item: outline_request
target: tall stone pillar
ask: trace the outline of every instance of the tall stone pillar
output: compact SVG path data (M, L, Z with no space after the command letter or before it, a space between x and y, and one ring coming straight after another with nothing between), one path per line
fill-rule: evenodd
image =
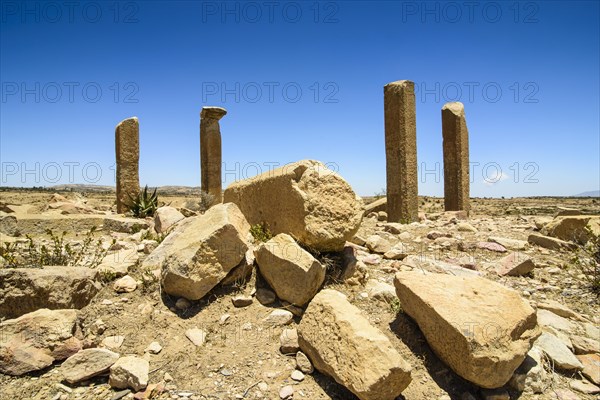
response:
M139 123L137 117L133 117L121 121L116 127L115 133L116 155L116 186L117 208L117 213L123 213L127 212L130 201L129 196L134 197L138 194L140 189L139 182Z
M469 174L469 154L468 133L465 116L464 105L460 102L451 102L445 104L442 109L442 125L443 147L444 173L444 203L446 211L454 211L463 210L468 212L470 207L469 202L470 179Z
M446 211L457 211L461 210L469 212L469 132L467 129L467 122L465 119L465 106L459 101L451 103L446 103L442 109L442 135L444 143L444 207Z
M222 162L221 141L221 137L219 121L227 112L224 108L216 107L203 107L201 112L200 135L201 169L201 190L210 194L215 198L213 204L222 203L222 181L221 166Z
M384 86L385 146L386 150L387 202L388 221L395 222L410 223L418 220L418 185L416 135L416 110L414 88L414 82L406 80L402 80L390 83Z

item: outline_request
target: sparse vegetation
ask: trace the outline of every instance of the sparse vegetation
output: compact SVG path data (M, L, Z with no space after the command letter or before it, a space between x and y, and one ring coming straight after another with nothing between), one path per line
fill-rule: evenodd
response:
M168 235L171 231L173 229L169 229L167 232L159 233L155 234L152 230L144 230L140 238L141 241L146 240L152 240L157 241L159 245Z
M142 285L141 289L144 294L150 293L154 292L158 283L159 279L152 270L145 269L142 273L142 280L141 278Z
M213 195L209 193L204 191L200 191L199 211L202 213L206 212L212 205L213 204L215 199Z
M590 290L598 296L600 296L600 237L594 235L590 229L588 227L583 234L588 238L587 243L578 246L571 259L571 264L575 266L585 278L589 286Z
M17 265L19 261L19 254L16 248L18 244L14 243L5 242L4 247L0 247L0 254L6 262L6 265L9 267Z
M96 228L92 227L85 237L82 243L71 244L65 241L66 231L59 235L54 234L51 230L46 231L50 237L48 246L40 241L35 241L31 236L27 235L27 243L5 243L4 247L0 248L0 255L7 261L6 266L10 268L16 268L20 267L29 268L39 268L50 265L61 266L81 266L93 268L98 266L109 250L103 247L103 240L100 238L94 242L94 235Z
M382 188L379 192L375 192L374 196L376 200L378 200L386 196L386 188Z
M155 238L152 232L148 229L149 230L144 230L140 238L141 241L146 240L154 240Z
M162 233L156 235L154 239L155 240L159 243L158 244L162 243L163 241L168 235L171 231L170 229L169 231Z
M242 292L246 290L248 283L257 281L256 280L256 271L253 267L252 270L250 274L242 274L235 280L231 286L232 287L238 292ZM239 268L243 268L241 265L240 267L236 267Z
M135 218L142 218L149 217L153 216L156 211L158 207L158 197L156 193L156 187L150 195L148 191L148 186L146 185L142 191L141 191L134 197L130 195L129 196L130 201L128 205L129 209Z
M271 239L273 235L270 231L267 224L263 222L264 223L252 225L250 229L250 232L254 239L258 242L266 242Z
M98 277L99 275L99 280L104 283L109 283L116 279L117 276L115 272L111 270L107 269L101 269L99 272Z
M315 249L305 244L300 242L296 240L299 246L308 252L323 265L326 269L326 276L334 282L338 282L338 279L343 269L343 263L341 253L335 252L322 252Z
M402 311L402 309L400 301L398 298L395 298L390 301L391 300L386 300L386 302L389 306L393 314L397 314Z

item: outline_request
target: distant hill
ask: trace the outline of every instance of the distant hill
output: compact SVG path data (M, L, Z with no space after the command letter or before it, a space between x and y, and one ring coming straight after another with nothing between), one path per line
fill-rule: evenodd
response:
M91 185L89 184L62 184L60 185L55 185L48 188L49 189L59 191L67 191L88 192L101 192L114 191L116 190L114 186Z
M90 192L113 192L117 189L113 186L92 185L86 184L63 184L49 187L48 190L61 191ZM192 195L200 193L200 187L178 186L161 186L157 188L157 192L164 195ZM149 187L149 189L154 189L154 187Z
M62 184L44 188L31 188L34 190L65 191L88 192L113 192L116 190L114 186L92 185L88 184ZM198 186L193 187L189 186L160 186L157 190L158 193L165 195L196 195L200 193L200 187ZM588 191L571 196L565 196L568 197L600 197L600 190ZM540 196L543 197L563 197L561 196Z
M596 190L598 191L589 191L578 194L572 197L600 197L600 191Z
M178 186L161 186L156 189L158 193L174 195L187 195L198 194L199 196L200 191L200 187Z

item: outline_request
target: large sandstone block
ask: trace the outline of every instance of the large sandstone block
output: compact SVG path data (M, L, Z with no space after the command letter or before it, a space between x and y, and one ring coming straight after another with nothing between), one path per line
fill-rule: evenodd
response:
M192 300L200 299L221 281L235 267L243 260L248 247L249 234L250 226L239 209L234 203L216 205L200 216L188 218L180 222L161 244L143 261L142 268L152 270L162 268L161 284L166 293Z
M256 262L262 275L274 290L279 298L298 306L303 306L311 300L324 282L326 268L308 252L300 247L290 235L280 233L267 242L260 245L255 251Z
M55 266L48 266L41 268L20 268L0 269L0 318L14 318L42 308L55 309L67 309L72 308L79 309L87 305L97 293L101 287L96 281L97 271L89 268L81 267Z
M123 389L130 388L135 391L139 391L143 389L148 385L149 363L146 359L134 356L127 356L119 358L110 368L109 383L111 387L118 389Z
M53 214L19 214L18 218L12 215L0 217L0 233L12 236L17 236L27 234L45 234L49 229L57 233L67 231L75 231L79 232L88 231L93 228L97 228L102 227L104 231L121 232L130 233L144 229L148 229L149 225L148 221L136 218L127 218L117 215L111 215L73 214L69 215Z
M537 233L533 233L528 236L528 241L529 243L553 250L573 250L577 247L575 244L569 241L565 241L561 239L549 236L542 235Z
M118 229L123 223L119 221L126 221L130 228L134 222L138 229L147 228L148 223L144 220L114 216L82 214L63 215L59 214L18 214L18 218L12 215L0 216L0 233L12 236L17 236L27 234L45 234L49 229L55 232L74 231L80 232L103 226L103 230L122 231Z
M579 360L561 340L556 336L547 332L543 332L535 342L535 346L541 349L552 362L555 368L566 370L579 370L583 369L583 366Z
M403 272L396 274L394 282L402 309L416 321L434 352L453 370L462 377L484 388L496 388L502 386L508 382L516 369L524 360L534 341L541 333L534 309L513 290L481 277L460 277L444 274L425 274L421 272Z
M117 277L121 277L127 275L130 269L134 268L137 264L139 260L139 256L137 251L137 247L125 247L121 249L109 251L96 268L101 273L108 273L113 274Z
M399 396L411 381L411 367L394 348L388 338L365 318L358 308L349 303L343 294L334 290L327 289L322 291L312 300L303 317L298 329L298 339L301 350L307 355L318 370L332 377L340 384L346 387L361 400L392 400Z
M113 352L107 349L95 348L90 348L82 350L65 360L59 370L63 377L68 383L73 384L89 379L105 372L119 359L119 354Z
M55 310L41 309L34 312L26 314L18 318L4 321L0 325L0 372L9 375L21 375L26 373L43 369L51 365L56 360L63 360L78 352L82 347L81 343L74 335L76 328L77 315L75 310Z
M581 363L583 367L582 373L592 382L597 385L600 385L600 354L587 354L585 355L578 355L577 357Z
M181 220L185 218L184 215L175 208L170 206L162 206L157 209L154 216L154 228L157 233L165 233L174 225Z
M387 212L387 197L383 197L370 203L366 205L365 204L364 216L366 216L372 212L380 212L382 211Z
M512 276L518 276L525 275L529 273L535 269L535 264L532 259L523 253L517 252L512 252L498 261L498 265L496 267L496 271L498 275L503 276L507 275Z
M320 251L341 251L346 240L350 240L359 228L363 211L362 199L357 196L347 182L339 175L318 161L304 160L231 184L224 192L224 201L237 204L251 225L266 223L273 234L285 233L290 235L300 242Z
M146 220L137 218L130 218L118 216L107 216L103 221L103 228L105 231L114 232L132 233L137 232L144 229L151 229L150 223ZM72 229L77 231L77 228Z
M600 216L582 215L577 216L569 216L557 217L546 225L545 225L541 233L567 241L572 241L580 243L586 243L593 236L597 237L600 236Z

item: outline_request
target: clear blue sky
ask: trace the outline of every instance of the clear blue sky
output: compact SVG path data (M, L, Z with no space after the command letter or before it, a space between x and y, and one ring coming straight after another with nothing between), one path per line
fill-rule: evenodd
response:
M469 2L374 1L306 2L137 1L55 2L1 1L0 53L2 186L48 186L59 183L90 183L114 185L114 128L120 120L136 115L140 121L140 175L142 185L199 185L199 113L202 105L224 106L229 112L221 121L226 183L272 166L310 157L333 165L361 195L371 195L385 187L385 161L383 115L383 86L390 81L412 79L417 87L418 158L421 169L419 194L443 195L441 109L446 101L461 100L465 105L470 141L473 196L571 195L600 188L600 119L599 1L479 2L472 8Z

